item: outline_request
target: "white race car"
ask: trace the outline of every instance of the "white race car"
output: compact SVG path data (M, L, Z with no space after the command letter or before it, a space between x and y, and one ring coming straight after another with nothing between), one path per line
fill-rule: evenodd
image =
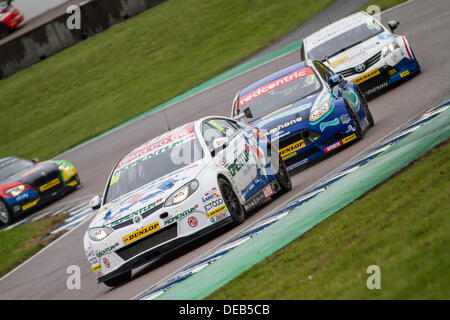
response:
M301 54L302 59L313 59L323 62L335 72L358 85L363 94L368 97L398 81L421 71L420 66L405 36L393 34L399 23L394 20L388 22L389 30L373 17L364 12L359 12L337 21L303 39Z
M90 203L92 209L98 210L84 237L85 253L97 280L109 286L117 286L131 278L132 269L150 261L213 230L230 222L242 223L247 212L261 205L276 194L288 191L293 187L284 162L279 158L278 151L266 138L263 132L238 120L224 117L207 117L185 125L152 140L137 148L120 160L111 173L102 198L95 196Z

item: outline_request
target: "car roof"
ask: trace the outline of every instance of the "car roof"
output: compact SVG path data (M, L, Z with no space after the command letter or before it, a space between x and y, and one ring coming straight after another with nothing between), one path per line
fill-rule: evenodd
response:
M334 22L304 38L303 42L306 48L313 48L330 39L334 37L347 31L357 25L361 24L365 22L372 17L366 13L361 11L348 16Z
M15 160L16 161L21 159L14 157L6 157L4 158L0 158L0 167L2 167L7 164L8 164L13 160Z
M295 71L306 67L310 65L305 61L301 61L301 62L290 66L278 71L263 78L246 87L240 91L239 96L241 96L253 91L264 85L282 77Z

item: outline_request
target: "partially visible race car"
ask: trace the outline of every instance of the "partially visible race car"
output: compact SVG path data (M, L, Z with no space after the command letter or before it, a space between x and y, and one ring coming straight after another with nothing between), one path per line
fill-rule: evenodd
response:
M280 154L289 170L305 165L317 158L359 139L368 128L374 125L374 121L366 100L356 84L347 81L340 75L336 75L327 67L319 61L306 60L297 64L287 67L256 82L241 90L235 97L232 108L232 116L238 118L266 132L272 144L276 144Z
M404 35L397 35L393 33L400 23L394 20L388 22L389 30L385 27L375 18L364 12L359 12L337 21L303 39L303 43L301 51L301 58L317 60L322 62L339 74L358 85L364 95L368 98L385 88L420 71L420 66L414 53Z
M278 155L278 150L272 151L270 144L264 135L260 135L258 130L242 122L227 117L207 117L187 124L154 139L132 151L119 161L110 174L102 198L96 196L91 201L91 207L97 212L84 237L84 245L86 256L99 282L112 287L119 285L131 277L132 269L151 261L205 234L231 222L238 224L244 221L246 213L262 205L272 197L290 190L292 186L288 171Z
M48 202L76 188L80 183L77 171L71 163L65 160L52 160L41 162L37 159L30 161L14 157L0 158L0 224L9 224L28 211Z
M11 32L17 28L24 21L24 17L17 8L11 5L12 0L8 0L0 3L0 39L6 36Z

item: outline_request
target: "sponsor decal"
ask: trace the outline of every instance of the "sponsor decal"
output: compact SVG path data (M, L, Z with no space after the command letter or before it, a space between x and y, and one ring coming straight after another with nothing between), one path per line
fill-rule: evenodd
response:
M354 126L350 125L348 125L348 130L347 128L346 134L348 134L352 132L355 132L356 130L356 128Z
M249 148L247 144L245 144L245 150L241 152L233 162L227 168L232 176L234 177L244 166L249 160Z
M162 198L150 204L145 206L138 210L119 219L114 221L111 223L111 227L113 227L124 222L134 218L136 216L140 214L144 213L153 208L157 205L156 204L162 201Z
M278 127L273 128L269 130L269 134L274 134L279 131L287 128L293 125L302 121L302 118L300 117L297 118L292 120L277 126Z
M210 218L226 210L226 206L224 205L223 205L219 207L210 212L209 212L206 214L207 218Z
M355 139L356 139L356 134L353 134L349 136L343 139L342 138L342 143L345 144Z
M313 70L309 66L295 71L278 79L266 84L259 88L245 95L239 99L239 108L240 108L249 102L267 93L284 85L292 82L298 79L314 74Z
M402 78L409 75L410 74L409 70L405 70L404 72L400 73L400 77L402 77Z
M194 205L196 206L189 208L191 209L186 210L179 214L165 221L164 224L167 225L172 223L178 220L179 220L195 211L198 207L198 205Z
M288 170L291 170L307 163L310 160L307 158L304 159L294 164L287 167Z
M226 211L223 212L210 218L210 222L213 223L215 223L222 220L228 216L228 212Z
M40 200L38 197L38 199L22 206L22 210L24 211L31 207L36 205L39 201Z
M191 227L195 228L198 224L198 219L195 217L189 217L188 220L188 225Z
M256 196L251 199L248 203L244 204L244 207L246 211L250 210L253 208L254 208L260 204L265 201L266 198L262 192L259 192Z
M105 267L109 269L111 265L110 264L109 260L105 257L104 259L103 257L103 263L105 266Z
M120 161L116 168L117 169L125 167L140 158L155 150L165 148L169 145L173 147L179 143L183 142L182 139L184 139L188 136L192 135L194 131L193 123L189 123L175 131L159 137L150 141L138 148L133 151Z
M341 141L339 141L331 145L326 148L325 147L325 152L329 152L343 145Z
M303 139L296 142L279 150L279 155L280 153L281 157L284 157L291 153L296 151L306 146L306 145Z
M340 122L338 118L336 118L332 120L327 122L321 122L320 125L320 129L322 133L326 127L331 126L335 126L339 125Z
M359 84L368 80L369 79L374 77L380 74L380 72L378 68L377 68L362 75L352 80L351 81L358 85Z
M116 243L116 244L105 249L101 251L96 254L97 258L99 258L104 255L113 251L118 245L118 243Z
M215 191L217 190L214 186L209 192L205 193L203 197L202 198L202 202L204 203L212 199L218 198L221 196Z
M313 103L309 103L302 105L288 110L270 117L266 116L261 119L263 119L262 121L257 123L257 127L262 127L269 123L279 119L282 119L288 116L296 114L311 107ZM285 106L284 108L278 110L282 110L286 108Z
M333 68L342 63L348 60L349 58L348 56L345 56L341 57L334 61L330 62L330 66Z
M215 208L216 208L224 203L222 198L217 198L205 204L204 207L205 211L208 212Z
M340 116L340 119L343 124L347 124L350 123L351 120L348 114L344 114Z
M365 92L366 95L369 95L374 93L388 86L388 83L386 82L383 83L370 89Z
M142 228L138 230L123 237L122 238L124 244L128 244L137 240L156 231L160 229L160 225L159 222L155 222Z
M272 188L271 185L268 185L262 189L262 192L265 198L267 199L271 197L274 193Z
M59 178L57 178L39 187L39 189L42 193L43 192L59 184L60 182Z
M102 269L102 266L99 264L94 266L93 265L92 270L94 272L96 272Z

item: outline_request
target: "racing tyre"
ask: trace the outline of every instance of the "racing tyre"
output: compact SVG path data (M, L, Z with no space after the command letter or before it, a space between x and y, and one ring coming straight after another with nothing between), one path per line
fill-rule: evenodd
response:
M362 102L363 107L366 113L368 122L369 122L369 126L372 127L374 126L374 120L368 105L367 101L365 97L362 93L358 86L356 86L358 91L358 93Z
M221 177L219 177L218 182L220 190L226 206L233 220L237 224L241 224L245 219L245 213L244 209L234 191L232 187L228 181Z
M2 224L6 225L10 224L13 220L13 217L9 210L7 206L1 198L0 200L0 225Z
M111 287L116 287L126 282L131 279L132 271L130 270L113 278L106 280L103 282L106 286Z
M277 173L276 174L276 178L281 188L281 192L279 193L283 194L291 190L292 190L292 182L287 168L283 160L279 156L279 169Z
M5 202L1 199L0 200L0 225L5 224L3 225L7 225L13 222L14 218L14 217L9 210L8 207Z
M284 162L279 154L278 155L278 165L276 166L273 165L273 161L277 158L276 156L272 156L271 152L272 148L268 147L267 152L271 162L271 166L274 171L276 171L275 176L281 188L281 192L277 193L280 195L285 193L291 190L292 188L292 184L290 176L287 168Z

